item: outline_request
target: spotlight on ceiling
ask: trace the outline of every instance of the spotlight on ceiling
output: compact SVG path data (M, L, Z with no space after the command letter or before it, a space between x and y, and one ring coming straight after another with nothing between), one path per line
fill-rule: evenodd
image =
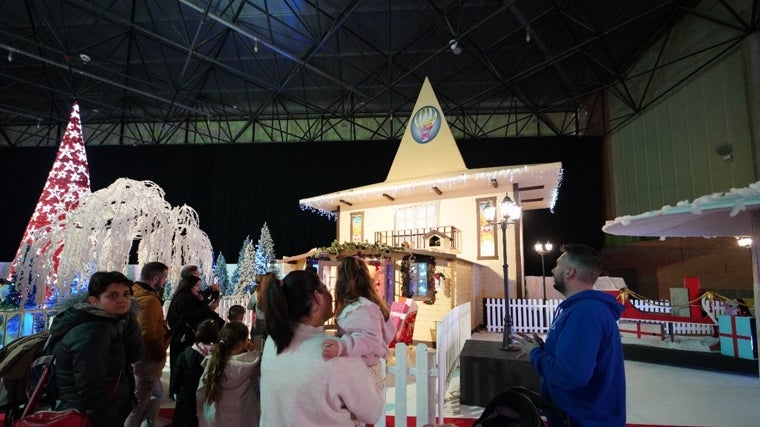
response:
M457 40L455 39L451 39L449 43L450 47L451 51L452 49L453 54L457 55L461 53L462 51L461 47L458 44Z
M8 62L12 62L13 60L13 51L9 49L7 57Z

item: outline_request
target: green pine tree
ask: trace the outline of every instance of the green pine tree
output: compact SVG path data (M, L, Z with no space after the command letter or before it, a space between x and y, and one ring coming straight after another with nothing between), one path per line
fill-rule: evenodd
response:
M275 271L275 264L276 260L274 248L274 243L267 225L265 222L261 229L261 234L255 250L255 268L256 274L264 274L271 271Z

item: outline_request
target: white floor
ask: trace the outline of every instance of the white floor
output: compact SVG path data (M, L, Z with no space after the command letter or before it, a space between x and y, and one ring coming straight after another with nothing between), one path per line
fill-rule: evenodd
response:
M643 424L676 426L739 427L760 427L760 379L754 376L730 374L630 361L626 361L627 407L627 420L629 424ZM458 418L477 418L484 408L459 404L459 372L457 368L452 376L445 399L444 416ZM472 339L501 341L501 333L474 333ZM387 414L393 414L395 390L391 386L387 391ZM414 415L415 402L408 402L407 406L410 416ZM164 385L166 391L169 372L168 363L164 371ZM164 397L161 407L171 407L174 403ZM408 390L408 396L415 396L413 383ZM166 424L164 419L159 421L158 427Z

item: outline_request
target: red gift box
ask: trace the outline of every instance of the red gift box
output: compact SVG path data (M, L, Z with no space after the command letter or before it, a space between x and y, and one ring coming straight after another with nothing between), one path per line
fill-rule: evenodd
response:
M664 335L662 324L658 323L630 322L624 322L622 321L618 323L621 334L630 334L634 335L639 339L646 336L654 336L663 339Z

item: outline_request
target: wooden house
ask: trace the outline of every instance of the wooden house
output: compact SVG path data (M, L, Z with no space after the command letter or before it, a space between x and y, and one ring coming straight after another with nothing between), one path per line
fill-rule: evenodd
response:
M414 335L415 340L425 342L434 340L435 323L454 307L463 303L472 303L472 326L483 324L482 299L504 297L502 240L500 226L487 220L486 211L498 205L506 193L522 205L522 209L545 209L553 206L561 173L561 163L467 169L429 81L425 80L385 182L299 200L302 208L335 218L338 223L338 235L333 249L350 249L366 259L382 284L381 292L389 302L410 294L420 302ZM518 220L507 227L506 239L508 252L510 296L515 297L516 283L522 283L522 223ZM314 258L326 283L333 279L334 267L338 263L323 254ZM379 247L393 250L375 254L367 251Z

